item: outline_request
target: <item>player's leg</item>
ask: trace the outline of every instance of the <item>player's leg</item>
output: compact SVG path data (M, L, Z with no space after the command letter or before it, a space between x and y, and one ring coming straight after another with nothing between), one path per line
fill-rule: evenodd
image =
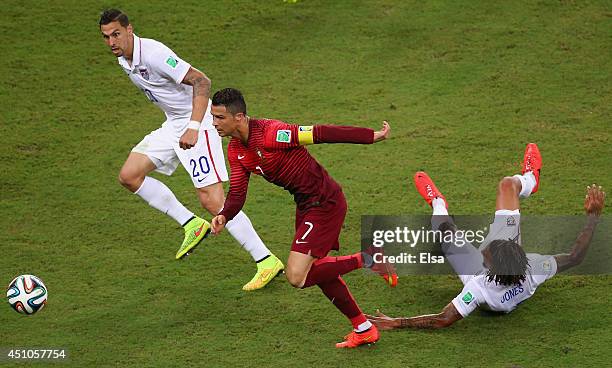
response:
M500 181L497 189L496 206L496 210L509 210L511 211L520 209L520 199L529 197L533 193L537 192L539 185L540 172L542 164L541 154L540 153L537 144L531 143L527 145L524 156L522 174L504 178Z
M228 231L252 257L255 262L260 262L272 254L262 241L257 233L254 229L250 220L242 210L232 220L227 223L225 227ZM225 198L222 183L219 182L202 188L197 188L198 197L202 206L213 216L217 215L222 209Z
M273 254L269 250L263 242L255 230L250 220L244 212L240 211L233 219L226 224L225 228L243 248L244 250L248 252L256 263L257 267L257 272L249 282L243 286L243 290L248 291L256 290L264 287L276 276L283 271L284 267L283 263ZM225 199L223 187L221 181L201 188L197 188L197 193L201 204L210 214L214 216L220 212L223 206Z
M342 275L362 267L363 259L361 252L349 256L331 257L326 255L332 249L338 249L338 239L347 210L347 206L343 195L340 191L335 199L321 206L302 211L298 210L296 214L296 233L287 264L287 278L294 287L303 288L317 285L327 297L350 321L355 329L336 347L354 347L364 344L373 343L378 340L378 331L365 317L341 277Z
M295 251L291 251L287 261L286 276L290 284L297 288L305 288L337 279L338 276L343 275L361 267L363 263L361 253L345 256L316 258L310 255Z
M213 216L214 216L220 212L223 206L225 197L223 186L221 182L217 182L200 188L196 187L197 196L201 206Z
M318 259L308 254L301 253L296 251L291 251L288 258L285 272L287 280L293 287L298 288L302 288L304 285L307 276L313 263Z
M541 155L536 144L532 143L527 145L524 155L522 174L504 178L499 182L497 190L495 218L489 229L489 233L478 250L483 251L490 242L497 239L510 240L521 244L520 229L520 199L526 198L537 191L539 187L540 173L542 165Z
M157 168L150 158L144 154L131 152L120 170L118 180L122 186L134 193L140 188L143 183L146 176L151 172Z
M337 309L347 317L355 329L345 337L345 341L335 345L340 348L349 347L350 348L365 344L375 343L379 338L378 330L369 322L363 313L340 275L345 274L362 266L361 252L351 256L335 257L327 257L318 259L310 255L291 250L287 263L286 275L289 282L296 288L304 288L317 285Z
M376 343L380 337L378 330L365 316L357 304L343 279L339 275L337 279L324 283L318 284L319 287L326 296L351 322L353 329L350 333L345 336L343 341L335 344L337 348L354 348L363 345L367 345Z
M290 283L296 288L309 287L324 282L334 280L339 276L361 267L363 263L361 252L349 256L333 257L327 257L329 251L339 249L338 239L347 211L347 205L343 193L339 192L334 198L319 206L309 208L305 210L296 209L295 234L287 264L287 277Z
M453 220L449 215L448 210L448 204L445 197L438 189L430 177L424 172L417 172L414 177L414 183L419 193L428 204L432 207L433 211L431 220L432 230L439 231L443 234L441 245L441 249L445 255L446 259L460 279L464 285L476 275L484 272L483 257L480 251L470 242L465 239L465 234L459 231Z
M160 181L146 175L154 170L166 175L171 175L178 165L179 161L174 149L174 145L179 139L173 130L166 128L162 126L145 137L132 151L120 173L119 178L120 182L131 190L137 187L135 193L145 200L148 204L173 218L184 228L185 234L181 247L185 251L175 256L178 260L203 240L210 230L210 225L204 220L196 216L181 204L171 190Z
M522 184L520 179L516 177L504 177L499 183L497 188L496 203L496 211L503 210L507 210L512 211L520 209L520 200L519 196L521 192L522 188Z
M146 175L157 168L154 162L145 154L135 152L131 152L125 162L119 174L119 182L129 190L139 196L144 200L152 207L168 215L183 226L193 218L194 214L183 206L176 198L170 189L161 182Z
M304 211L296 210L296 231L292 246L295 259L300 253L316 258L311 267L303 273L291 272L288 276L290 283L297 288L308 287L333 280L340 276L359 268L368 268L383 277L391 287L395 287L397 283L397 276L392 265L384 263L374 263L373 254L379 251L373 247L365 251L345 256L327 256L330 250L339 250L338 238L345 218L347 207L343 194L339 193L333 204L326 204L321 207L314 207ZM304 270L301 266L293 269Z
M367 320L354 299L340 275L344 274L361 267L362 262L360 254L350 256L338 257L326 257L317 259L311 255L292 250L287 261L286 275L288 280L291 285L297 288L306 288L311 286L318 285L324 294L336 307L342 313L351 321L355 329L361 328L364 331L372 326L367 324Z

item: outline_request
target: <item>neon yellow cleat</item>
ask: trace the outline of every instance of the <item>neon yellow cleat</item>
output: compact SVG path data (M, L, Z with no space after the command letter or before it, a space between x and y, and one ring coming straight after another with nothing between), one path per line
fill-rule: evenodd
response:
M277 257L271 254L268 258L261 262L257 263L257 272L254 276L248 283L244 285L242 289L246 291L251 291L263 288L276 276L282 273L284 269L284 265Z
M184 226L185 232L185 237L183 242L176 255L177 260L182 258L186 255L194 250L200 243L211 231L210 227L210 223L203 219L196 216L191 220Z

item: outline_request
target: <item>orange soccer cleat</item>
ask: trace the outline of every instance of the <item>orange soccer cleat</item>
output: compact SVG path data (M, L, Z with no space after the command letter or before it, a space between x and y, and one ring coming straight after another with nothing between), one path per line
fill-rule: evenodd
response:
M379 334L378 329L373 324L372 327L367 330L363 332L359 333L352 331L344 337L344 341L340 342L336 344L336 348L353 348L357 347L361 345L368 345L375 344L379 339Z
M398 283L398 276L395 268L393 264L385 261L384 256L384 251L383 247L377 247L371 246L366 249L362 251L363 257L368 257L372 259L367 266L372 271L376 273L381 276L390 287L396 287Z
M391 287L396 287L398 283L398 277L394 266L390 263L385 262L377 263L375 262L371 268L372 271L377 273L384 278L385 282Z
M418 192L429 205L432 206L432 201L436 198L440 198L444 200L447 208L448 208L448 204L445 198L442 194L437 188L431 178L424 171L420 171L414 174L414 183Z
M537 144L533 143L529 143L526 148L524 156L523 167L521 172L523 175L527 172L531 171L534 175L536 179L536 184L531 193L535 193L538 191L540 180L540 172L542 165L542 158Z
M398 283L398 277L396 273L394 271L393 273L389 273L382 275L382 276L389 285L391 287L396 287Z

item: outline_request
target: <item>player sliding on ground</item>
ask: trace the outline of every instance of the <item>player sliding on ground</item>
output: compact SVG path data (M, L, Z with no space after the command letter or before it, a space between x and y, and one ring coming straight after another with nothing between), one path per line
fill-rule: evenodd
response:
M110 9L103 12L99 21L100 30L107 45L117 58L119 64L130 79L150 100L164 112L166 120L160 128L150 133L132 149L119 174L120 184L139 196L151 206L172 218L184 228L185 236L182 244L176 254L176 259L182 258L190 252L203 240L210 230L210 224L186 208L165 184L147 175L153 170L169 176L174 172L179 163L188 171L202 206L214 216L219 213L224 201L223 182L228 180L221 140L213 126L209 105L210 81L203 73L180 58L170 49L160 42L135 35L127 15L116 9ZM243 290L255 290L263 287L273 279L284 267L281 261L268 250L255 231L248 217L241 210L227 226L228 231L252 257L257 264L257 272L250 282L243 286Z
M433 207L432 228L444 232L449 231L456 234L455 244L466 244L461 247L451 243L442 243L442 249L448 261L458 275L464 285L463 290L440 313L407 318L392 318L378 312L376 316L368 316L369 320L383 330L402 328L441 328L446 327L467 316L478 307L488 310L509 313L521 303L533 295L537 287L557 273L580 264L585 257L595 229L604 206L605 193L594 184L588 187L584 206L587 217L586 224L574 244L570 253L548 256L524 252L521 246L519 200L537 192L540 182L541 156L536 144L529 144L526 149L523 166L522 174L503 178L498 186L495 217L488 234L479 249L461 239L457 242L457 228L448 214L446 200L426 173L416 172L414 179L417 190L427 203Z
M347 256L331 257L327 255L331 250L339 250L339 235L348 209L341 187L309 153L304 145L322 143L341 143L370 144L387 139L390 129L386 121L381 130L376 132L368 128L324 125L306 126L291 125L278 120L256 119L248 116L244 99L239 90L229 88L218 91L212 98L213 124L221 136L232 137L228 147L228 157L231 169L230 188L222 212L212 220L212 231L217 234L241 209L245 203L250 173L262 176L265 180L282 187L293 194L296 203L295 234L287 262L286 275L290 284L297 288L305 288L317 285L332 302L352 323L354 330L345 337L345 341L335 344L340 348L350 348L365 344L375 343L379 338L378 330L367 320L349 291L341 276L358 268L373 266L371 255L359 253ZM398 279L393 271L382 267L376 271L384 277L394 287Z

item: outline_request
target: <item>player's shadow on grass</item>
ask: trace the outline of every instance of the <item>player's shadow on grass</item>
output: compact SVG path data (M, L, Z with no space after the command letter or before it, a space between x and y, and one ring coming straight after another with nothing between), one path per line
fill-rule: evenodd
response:
M488 310L479 309L478 311L479 311L478 315L482 317L494 318L498 318L507 315L507 313L503 312L490 311Z

